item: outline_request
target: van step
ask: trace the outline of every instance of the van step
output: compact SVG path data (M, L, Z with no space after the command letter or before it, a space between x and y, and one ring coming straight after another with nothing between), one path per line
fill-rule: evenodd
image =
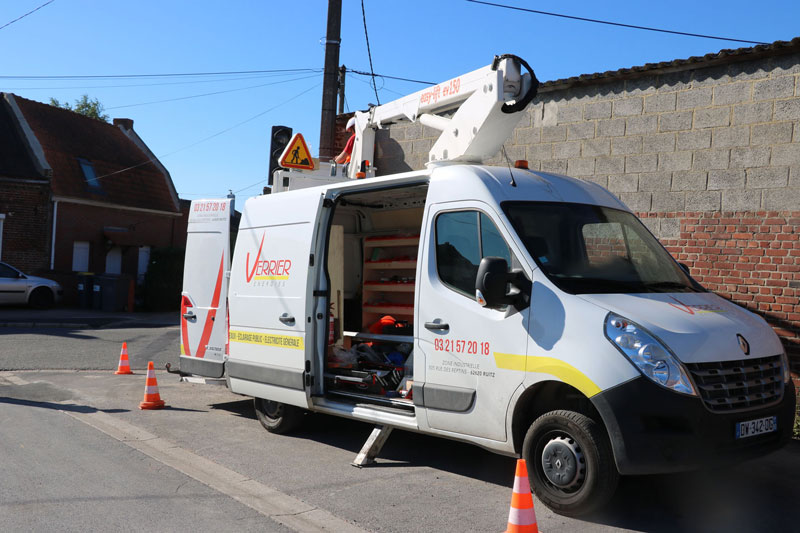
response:
M337 399L345 398L348 402L353 404L358 407L363 407L385 412L407 416L414 416L415 412L413 403L410 400L389 398L375 396L345 391L334 391L332 390L327 392L330 395L336 395Z

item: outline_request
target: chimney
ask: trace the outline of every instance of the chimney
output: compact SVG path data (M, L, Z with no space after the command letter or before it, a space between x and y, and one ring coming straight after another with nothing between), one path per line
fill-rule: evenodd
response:
M133 130L133 120L128 118L113 118L113 125L118 126L125 130Z

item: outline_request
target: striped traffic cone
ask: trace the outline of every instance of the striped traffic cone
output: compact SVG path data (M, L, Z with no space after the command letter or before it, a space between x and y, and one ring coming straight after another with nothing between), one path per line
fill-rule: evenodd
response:
M158 389L157 380L155 374L154 365L151 360L148 365L144 398L138 407L141 409L153 410L165 407L165 402L160 397Z
M528 476L525 459L519 459L517 463L511 503L506 533L538 533L538 528Z
M118 370L114 374L133 374L129 364L129 361L127 347L127 342L123 342L118 366Z

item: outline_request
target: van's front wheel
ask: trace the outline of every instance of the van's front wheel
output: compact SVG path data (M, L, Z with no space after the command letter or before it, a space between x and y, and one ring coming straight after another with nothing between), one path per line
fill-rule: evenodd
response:
M264 428L271 433L282 434L288 433L299 427L302 421L304 414L303 410L297 407L274 401L259 398L255 398L254 401L256 414L259 421Z
M558 410L546 413L534 421L524 438L522 454L527 463L531 488L539 499L557 513L568 516L578 516L599 508L612 497L619 479L610 445L602 427L588 416L572 411Z

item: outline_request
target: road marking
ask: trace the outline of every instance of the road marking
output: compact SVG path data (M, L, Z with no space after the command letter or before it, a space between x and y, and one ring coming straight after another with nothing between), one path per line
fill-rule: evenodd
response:
M102 412L84 413L63 411L68 415L92 427L174 469L238 501L277 522L295 531L310 532L331 532L356 533L364 530L332 514L256 481L185 449L152 433Z
M6 380L15 385L27 385L28 383L27 381L15 375L11 374L7 374L4 376Z

